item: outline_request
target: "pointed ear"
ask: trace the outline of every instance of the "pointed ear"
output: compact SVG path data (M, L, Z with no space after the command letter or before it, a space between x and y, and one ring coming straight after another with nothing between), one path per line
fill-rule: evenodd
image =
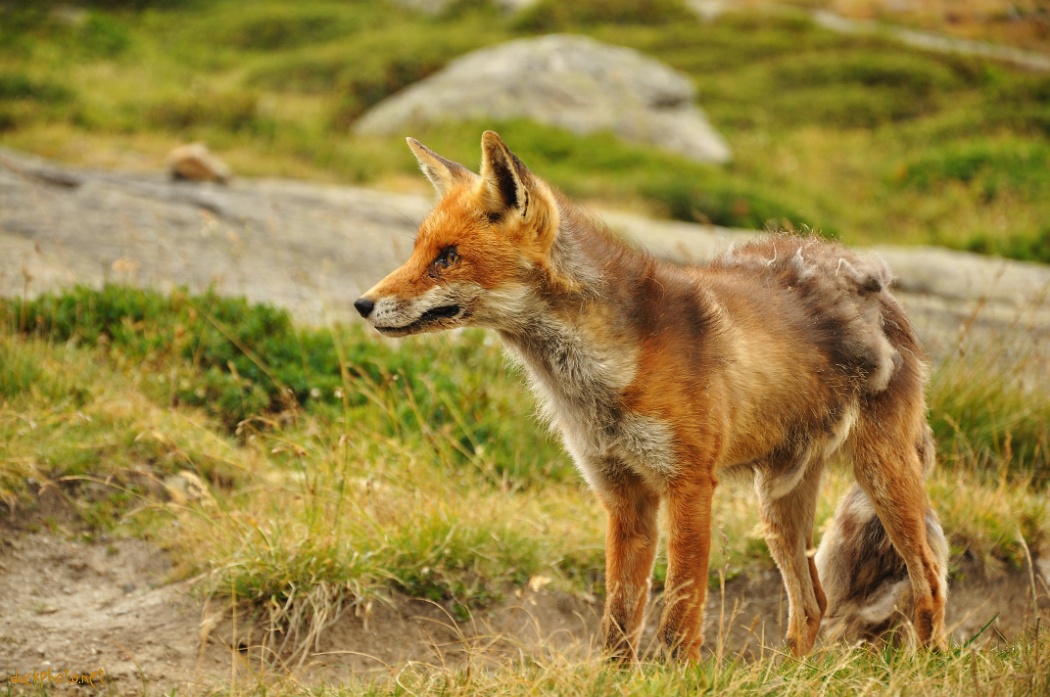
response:
M419 162L422 171L435 188L440 196L444 196L453 187L460 184L470 184L476 181L478 176L462 165L447 159L434 152L413 138L409 137L407 143Z
M508 148L496 132L485 131L482 138L482 152L481 175L490 201L494 208L494 212L503 212L507 210L516 210L523 218L527 214L530 203L530 194L533 184L533 178L530 171L525 166Z

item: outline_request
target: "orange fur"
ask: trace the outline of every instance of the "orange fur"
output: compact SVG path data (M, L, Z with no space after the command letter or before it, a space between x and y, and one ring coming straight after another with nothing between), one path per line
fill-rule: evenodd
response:
M753 474L769 549L782 572L789 601L788 644L799 655L811 649L826 611L844 626L872 610L865 604L893 605L906 585L916 634L926 644L944 647L945 560L940 530L921 484L932 452L925 417L921 353L908 321L888 290L889 272L882 263L814 238L775 236L746 246L705 267L679 267L655 260L625 245L534 176L493 132L484 134L480 176L409 140L424 172L442 196L420 229L411 258L357 301L358 309L381 333L398 336L473 324L497 330L511 355L524 364L544 411L608 512L604 644L610 657L628 661L635 656L657 543L656 513L663 500L669 521L667 597L660 633L670 655L692 660L699 656L710 543L712 499L719 477L736 471ZM839 453L852 460L859 488L843 507L830 543L813 560L813 520L823 465ZM855 537L856 520L883 536ZM833 581L825 595L820 577Z

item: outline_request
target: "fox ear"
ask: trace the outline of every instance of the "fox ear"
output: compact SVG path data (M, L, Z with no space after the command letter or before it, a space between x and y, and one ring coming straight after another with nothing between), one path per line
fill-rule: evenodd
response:
M522 162L511 152L498 134L492 131L485 131L482 138L482 153L481 176L490 199L499 212L508 209L517 210L523 218L528 211L530 200L530 191L532 183L532 175Z
M444 196L450 189L459 184L471 184L477 180L477 175L472 172L462 165L442 157L413 138L409 137L407 143L419 162L422 171L435 188L440 196Z

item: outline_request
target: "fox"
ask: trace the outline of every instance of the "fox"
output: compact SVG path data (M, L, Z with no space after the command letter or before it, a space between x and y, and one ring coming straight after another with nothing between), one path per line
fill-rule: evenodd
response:
M785 645L798 657L813 649L825 617L828 632L853 641L874 637L894 623L908 622L915 640L933 650L946 649L947 543L923 484L935 456L924 396L927 367L915 332L890 287L893 278L885 263L814 235L774 234L740 245L709 264L680 264L658 259L615 235L597 218L530 171L493 130L484 132L479 173L439 155L411 137L406 140L439 199L421 224L409 259L354 302L355 310L382 335L395 338L474 325L495 331L537 395L540 415L556 432L606 513L605 601L600 631L603 654L612 662L636 662L660 535L659 510L666 520L667 570L657 636L667 660L699 661L708 578L713 496L720 479L738 475L753 477L763 533L789 599ZM833 458L851 462L855 480L816 553L812 546L821 473Z

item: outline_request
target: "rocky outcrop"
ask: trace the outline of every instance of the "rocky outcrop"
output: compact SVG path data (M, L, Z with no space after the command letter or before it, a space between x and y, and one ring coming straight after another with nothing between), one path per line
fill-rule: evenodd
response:
M95 286L109 280L167 289L176 286L240 295L290 308L303 323L355 318L352 301L410 255L416 227L433 205L429 197L275 180L239 180L228 186L175 182L164 176L76 170L0 148L0 295L34 294L80 282ZM1050 267L939 249L887 247L876 250L890 263L897 289L926 345L937 355L948 355L962 330L975 337L1041 354L1050 369ZM757 234L603 211L609 227L659 256L700 263Z
M443 70L380 103L361 118L354 128L360 134L407 134L413 126L460 120L494 121L525 118L581 134L610 130L625 140L659 147L702 162L724 163L732 156L726 143L712 127L695 102L696 92L688 77L632 49L607 45L586 37L573 35L551 35L523 39L473 52L454 61Z

